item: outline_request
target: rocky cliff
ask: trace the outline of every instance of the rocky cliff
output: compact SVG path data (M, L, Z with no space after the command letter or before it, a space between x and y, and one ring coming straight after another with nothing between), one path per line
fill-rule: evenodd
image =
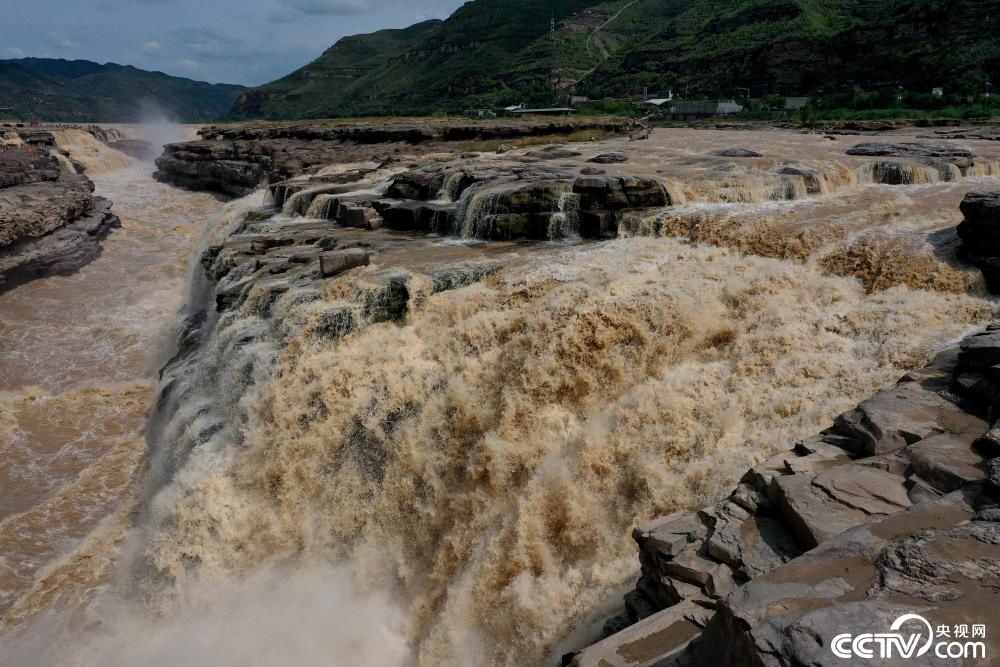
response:
M82 165L72 160L57 148L52 134L35 130L22 130L17 132L9 131L4 134L4 150L0 151L0 290L9 289L25 281L46 275L72 273L99 255L101 239L120 223L107 200L93 195L94 185L86 176Z
M268 181L272 183L296 176L308 170L338 162L388 162L402 155L414 156L441 150L461 150L462 143L508 142L541 137L559 138L576 133L589 132L599 135L623 130L627 123L620 119L596 118L541 121L477 122L423 121L388 123L265 125L244 125L232 127L210 127L200 131L203 140L165 146L164 154L156 161L158 170L155 176L158 180L189 188L214 191L229 196L244 196Z

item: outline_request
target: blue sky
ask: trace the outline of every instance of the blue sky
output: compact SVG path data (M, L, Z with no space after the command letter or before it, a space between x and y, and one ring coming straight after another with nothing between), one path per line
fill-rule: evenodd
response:
M400 28L430 18L445 18L462 4L462 0L3 0L4 8L0 22L0 59L35 56L113 62L205 81L253 85L273 80L312 60L341 37L386 28Z

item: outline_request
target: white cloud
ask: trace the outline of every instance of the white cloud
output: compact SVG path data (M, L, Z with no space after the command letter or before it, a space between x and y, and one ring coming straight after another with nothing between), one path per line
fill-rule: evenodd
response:
M181 59L183 60L176 61L175 64L178 68L185 71L192 72L198 70L200 67L199 63L193 60L189 59Z
M51 45L54 46L65 49L74 49L80 45L76 42L66 38L54 32L48 32L46 35Z
M15 47L6 47L0 50L0 54L7 58L21 58L25 57L25 53L22 49Z
M367 0L278 0L281 4L307 15L335 15L358 14L371 10Z
M161 46L159 42L152 40L153 41L148 41L143 44L143 51L148 55L159 55L161 51Z

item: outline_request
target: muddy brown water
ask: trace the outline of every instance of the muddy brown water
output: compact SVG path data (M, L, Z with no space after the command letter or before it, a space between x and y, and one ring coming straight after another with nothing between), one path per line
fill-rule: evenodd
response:
M96 142L79 130L58 132L58 140L87 165L98 194L111 198L123 225L105 240L101 257L73 275L36 280L0 295L0 560L0 616L34 587L36 574L59 559L127 499L144 459L143 426L156 382L158 364L170 343L163 336L182 302L189 257L201 230L199 224L219 208L219 202L209 194L184 192L153 181L151 165L139 163Z
M880 277L896 258L925 260L940 273L953 266L934 241L953 227L963 191L1000 185L992 176L894 189L851 180L860 160L842 156L849 143L787 133L704 132L659 130L649 143L595 142L592 151L627 150L634 164L607 168L663 177L685 202L674 214L699 216L699 233L672 222L653 234L609 241L493 244L341 229L341 240L373 243L383 250L359 280L391 266L426 270L443 263L492 260L506 268L483 284L430 297L399 326L383 323L336 342L314 340L289 317L289 342L249 410L242 440L194 453L182 474L162 491L146 549L158 566L177 575L178 608L156 608L159 616L105 622L106 635L88 657L74 654L84 642L71 641L66 665L246 661L260 665L302 656L312 665L350 644L358 660L388 664L539 664L592 638L596 610L631 583L637 563L628 535L633 522L679 508L701 506L723 494L748 466L807 435L997 312L973 273L959 267L936 282L899 277L866 280L868 263ZM143 425L196 242L221 206L213 197L157 185L145 165L94 169L98 192L112 199L125 227L108 238L102 257L75 275L35 281L0 297L0 612L9 623L49 610L84 606L112 579L144 464ZM822 196L793 202L767 202L768 178L756 188L751 174L792 159L826 170L831 190ZM363 419L386 454L385 477L376 485L348 465L331 477L330 459L350 438ZM736 164L708 154L732 146L761 149L767 156ZM333 307L350 291L335 280L309 308ZM318 397L337 410L307 424L297 420ZM294 470L295 483L261 494L260 478L279 479ZM200 638L232 635L234 640L205 646L187 641L196 627ZM406 414L405 428L383 432L374 427ZM357 577L326 569L332 560L360 570ZM794 232L807 235L798 251L781 240ZM202 566L183 582L194 553ZM360 579L363 596L344 595Z

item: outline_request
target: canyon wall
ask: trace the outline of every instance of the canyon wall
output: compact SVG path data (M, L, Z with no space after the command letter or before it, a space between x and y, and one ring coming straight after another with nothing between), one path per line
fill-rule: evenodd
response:
M20 283L46 275L72 273L99 255L101 239L120 223L111 210L111 201L93 195L94 185L85 175L86 167L58 146L52 133L33 129L5 130L3 149L0 153L0 290L10 289Z

